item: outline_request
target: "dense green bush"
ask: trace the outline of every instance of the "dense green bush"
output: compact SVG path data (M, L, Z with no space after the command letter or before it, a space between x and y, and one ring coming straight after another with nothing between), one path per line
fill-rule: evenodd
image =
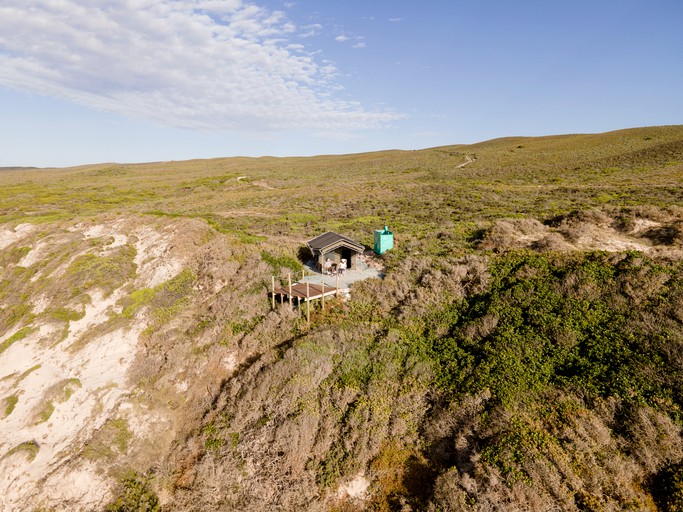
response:
M637 253L631 253L621 257L598 253L550 256L524 252L513 252L495 258L490 268L492 279L488 290L442 309L432 315L425 333L431 355L437 366L438 381L441 387L452 394L474 393L487 388L500 403L509 404L534 395L550 386L567 387L595 397L616 396L626 401L646 403L680 418L683 393L680 377L683 371L671 348L683 338L680 323L668 320L669 308L677 299L683 272L681 265L656 263ZM447 331L446 337L436 334Z
M150 486L149 479L131 472L122 479L119 496L106 507L105 512L160 512L162 509L158 498Z

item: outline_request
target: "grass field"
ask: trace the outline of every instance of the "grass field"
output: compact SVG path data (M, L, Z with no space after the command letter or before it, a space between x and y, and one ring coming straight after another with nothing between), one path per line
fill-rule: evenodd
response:
M374 228L390 224L400 236L427 238L444 229L461 241L490 220L503 217L530 216L542 219L575 210L607 204L616 207L643 205L669 206L682 204L681 183L683 164L682 126L627 130L595 135L574 135L534 138L506 138L470 145L449 146L417 151L390 151L353 155L300 158L236 158L126 165L112 164L53 170L0 172L0 223L41 222L101 215L144 214L205 218L223 231L260 236L280 235L309 238L326 229L342 231L368 244ZM467 154L476 160L461 168Z

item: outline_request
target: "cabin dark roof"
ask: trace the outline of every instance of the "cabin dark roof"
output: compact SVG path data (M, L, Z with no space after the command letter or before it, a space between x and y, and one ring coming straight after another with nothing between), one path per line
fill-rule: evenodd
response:
M320 253L328 252L343 246L358 252L364 252L364 246L348 238L333 232L327 232L307 242L308 246L315 252L322 252Z

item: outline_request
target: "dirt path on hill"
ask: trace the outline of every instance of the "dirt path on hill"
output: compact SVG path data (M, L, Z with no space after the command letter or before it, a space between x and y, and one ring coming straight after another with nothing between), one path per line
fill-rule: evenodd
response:
M465 155L465 157L466 161L456 166L456 170L457 169L461 168L476 161L476 158L472 157L469 155Z

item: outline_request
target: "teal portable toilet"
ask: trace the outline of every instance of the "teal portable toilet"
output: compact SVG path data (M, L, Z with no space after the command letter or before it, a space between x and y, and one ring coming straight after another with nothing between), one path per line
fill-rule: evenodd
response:
M374 230L374 252L380 255L393 248L393 233L388 230L388 226L385 226L383 230Z

